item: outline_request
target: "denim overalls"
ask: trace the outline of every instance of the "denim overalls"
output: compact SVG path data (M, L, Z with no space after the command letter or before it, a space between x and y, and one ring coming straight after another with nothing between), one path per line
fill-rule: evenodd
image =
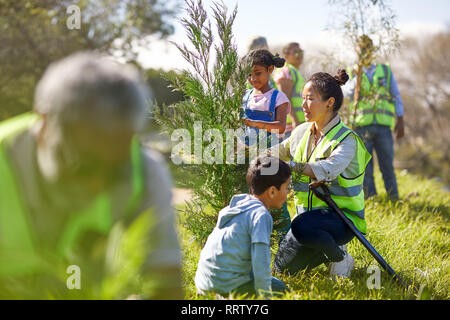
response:
M247 91L243 99L243 117L253 120L271 122L275 121L276 116L275 112L276 106L276 101L279 91L275 89L272 94L270 101L269 110L267 111L252 110L248 108L248 101L253 90L254 89ZM257 128L253 127L246 127L245 134L241 139L241 142L250 147L256 146L257 142L261 142L259 138L265 138L266 144L262 143L257 147L263 147L268 148L281 142L281 139L277 136L266 130L264 134ZM287 207L286 201L281 208L272 210L274 218L278 215L278 218L274 219L275 225L275 229L277 230L280 243L290 228L290 216ZM262 137L259 137L260 133Z
M267 111L253 110L248 107L248 101L253 90L252 88L251 90L247 90L246 94L244 95L242 109L243 107L243 117L251 120L260 121L271 122L275 121L276 99L278 95L279 90L274 90L271 97L270 101L269 110ZM247 146L253 146L259 141L258 138L260 134L260 129L253 127L246 127L245 134L240 140ZM266 147L269 148L273 145L272 140L275 139L279 144L279 139L272 136L271 132L265 130L265 137L267 142Z

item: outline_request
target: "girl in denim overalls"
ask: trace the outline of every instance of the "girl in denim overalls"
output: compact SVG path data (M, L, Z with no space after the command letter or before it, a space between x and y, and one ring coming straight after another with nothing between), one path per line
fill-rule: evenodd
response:
M245 140L245 145L250 146L257 142L253 137L258 134L260 130L264 130L269 138L272 133L283 134L286 127L286 117L289 112L290 106L289 100L284 93L272 88L270 84L270 77L275 67L282 67L286 60L278 56L273 56L267 49L258 49L250 52L248 56L252 66L252 72L248 79L253 89L248 90L244 96L243 101L244 120L247 127L246 132L249 136Z
M280 136L285 132L286 124L286 117L290 110L290 102L286 95L282 92L272 88L270 84L271 75L275 67L279 68L284 66L285 60L277 55L275 56L265 49L252 50L248 55L252 67L252 71L248 79L253 89L248 90L244 96L243 101L243 120L246 126L246 133L242 139L246 146L251 147L258 145L260 149L265 147L268 148L280 142ZM280 214L281 221L278 231L281 236L287 232L290 226L290 217L285 203ZM267 141L261 141L262 138Z

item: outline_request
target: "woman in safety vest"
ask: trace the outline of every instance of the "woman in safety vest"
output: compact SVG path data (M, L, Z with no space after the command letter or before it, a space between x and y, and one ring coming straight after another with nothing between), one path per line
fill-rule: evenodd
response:
M315 73L306 83L303 92L303 108L306 122L297 127L289 138L277 146L280 159L289 160L293 173L292 180L296 213L288 233L280 245L274 264L274 270L279 272L287 270L291 274L304 269L310 269L326 262L331 262L331 275L349 276L355 260L341 247L353 239L353 234L337 214L330 209L327 204L316 197L308 187L312 181L323 181L329 183L331 197L361 232L365 233L363 177L366 166L371 157L359 136L341 121L338 113L343 101L341 86L350 78L344 70L340 70L334 77L327 73ZM272 154L277 151L272 147Z

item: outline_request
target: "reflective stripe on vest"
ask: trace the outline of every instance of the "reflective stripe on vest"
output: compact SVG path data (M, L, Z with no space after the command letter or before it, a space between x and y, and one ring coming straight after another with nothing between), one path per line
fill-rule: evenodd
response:
M0 174L1 178L0 183L0 275L32 273L38 271L55 270L54 261L60 261L71 254L71 250L76 242L87 230L94 230L106 235L112 226L112 221L109 195L103 193L96 197L88 208L72 215L72 219L67 222L59 241L55 244L55 248L41 248L36 245L37 238L34 231L30 225L30 217L17 178L14 173L7 151L7 147L14 137L30 128L39 118L36 114L27 113L0 123ZM126 208L126 214L134 212L142 202L142 197L144 193L144 185L142 155L139 140L135 137L130 148L132 165L132 193ZM56 260L51 262L41 255L42 250L49 251Z
M340 121L336 126L329 130L309 156L307 153L307 146L311 131L307 129L304 135L301 139L297 147L293 160L297 162L316 162L328 158L336 147L349 135L353 134L357 142L356 154L358 162L358 175L354 177L346 177L342 174L332 181L329 187L332 198L336 203L361 232L366 233L367 228L364 216L364 193L363 189L364 171L371 157L367 151L360 137ZM323 208L328 208L327 204L316 197L309 189L310 178L304 175L300 175L293 173L293 183L295 194L295 201L297 214L312 210Z
M373 77L372 84L370 81L366 73L363 71L361 83L360 99L356 113L355 123L356 127L366 126L372 124L378 124L388 126L393 129L395 125L395 107L390 95L391 71L388 65L381 64L377 64ZM353 107L354 103L352 102L350 106L353 116Z

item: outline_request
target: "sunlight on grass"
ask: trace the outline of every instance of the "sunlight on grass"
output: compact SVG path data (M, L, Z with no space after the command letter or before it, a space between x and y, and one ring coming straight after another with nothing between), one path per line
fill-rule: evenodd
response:
M376 170L376 185L380 195L366 201L366 217L368 225L367 238L376 249L400 276L419 287L423 283L431 290L431 299L450 299L450 241L448 236L449 230L449 217L450 195L442 189L442 184L403 172L397 173L401 201L394 203L387 199L380 173ZM355 267L350 278L334 280L330 277L325 265L320 266L309 272L300 272L292 277L284 274L277 276L287 284L292 291L277 299L301 300L322 299L416 299L415 295L400 287L381 269L380 289L368 289L367 282L370 275L367 267L378 264L362 245L355 239L348 244L348 250L355 260ZM179 230L182 243L184 267L184 286L186 293L186 299L216 299L221 298L213 295L205 296L197 295L194 283L194 278L202 245L195 237L197 230L190 231L180 225ZM277 251L276 240L272 246L272 255ZM250 299L244 296L232 296L231 299Z

